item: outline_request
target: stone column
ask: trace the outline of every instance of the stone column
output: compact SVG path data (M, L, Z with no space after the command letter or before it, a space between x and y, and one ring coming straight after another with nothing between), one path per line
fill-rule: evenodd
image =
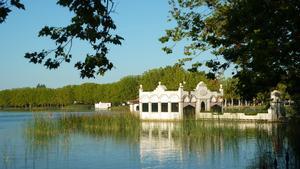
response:
M201 104L203 101L204 100L200 100L199 103L199 111L202 112L201 109Z
M148 103L148 108L149 112L152 112L152 104L150 103Z
M210 111L210 99L207 99L206 111Z
M197 98L196 104L195 113L200 113L200 104L201 106L200 102L201 103L199 98L198 100Z
M179 102L178 105L178 107L180 118L184 117L183 116L183 102Z
M161 113L161 102L158 102L158 113Z
M171 113L171 102L168 102L168 113Z

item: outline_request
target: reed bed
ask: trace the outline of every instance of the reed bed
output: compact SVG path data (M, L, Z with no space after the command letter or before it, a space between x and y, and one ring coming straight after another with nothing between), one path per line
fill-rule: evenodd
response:
M71 133L80 132L95 135L138 135L134 133L140 133L141 129L141 122L138 116L134 114L128 113L106 114L95 113L95 114L80 115L78 114L70 114L59 117L56 119L40 116L36 116L33 121L29 123L26 129L29 133L36 135L47 137L57 136L61 133ZM238 127L238 123L221 123L217 121L208 121L185 120L182 122L177 122L179 126L177 129L172 132L172 136L177 137L190 137L199 138L216 135L222 135L231 138L243 136L248 135L256 135L258 130L247 130L246 132L242 132Z
M261 130L259 127L255 128L249 128L241 129L239 126L239 122L227 122L221 123L218 121L203 121L187 120L180 123L180 127L173 131L172 136L176 138L176 137L181 139L179 140L184 140L187 138L191 138L196 142L198 141L203 142L206 140L210 140L216 138L220 138L226 142L230 142L240 138L248 138L255 137L261 134L261 133L266 134L268 133L264 130Z
M129 136L137 135L134 133L138 133L138 132L140 128L140 121L139 117L133 114L129 113L120 113L118 114L105 114L83 115L72 115L59 118L57 122L59 127L65 131L70 132L80 132L92 135L97 135L102 136L100 135Z
M63 138L68 140L71 134L81 134L93 137L110 137L117 141L126 141L131 144L138 144L143 139L157 139L163 142L170 139L177 145L188 151L197 152L216 152L225 150L229 150L238 156L239 148L241 140L246 141L250 139L256 138L260 153L273 151L271 143L275 140L283 143L283 141L278 141L279 137L277 137L278 131L287 131L278 129L285 126L280 124L271 126L271 129L265 128L263 123L256 125L244 125L244 122L226 122L216 121L184 120L181 122L142 122L136 114L124 113L104 114L96 113L94 114L68 114L56 118L52 118L48 116L37 116L28 125L26 129L28 136L31 141L32 146L37 146L45 149L55 141ZM286 130L296 139L290 139L291 143L297 145L297 139L300 133L293 130ZM270 162L269 157L262 160L260 156L252 163L264 161ZM296 148L294 150L300 150Z
M50 118L41 116L39 115L35 115L33 121L28 123L28 125L26 128L26 133L27 133L33 136L44 137L52 137L57 135L61 132L60 131L58 128L57 122L51 120Z
M128 113L102 114L97 113L93 114L68 114L54 119L47 117L35 117L26 129L29 137L34 140L33 142L38 144L41 143L50 142L56 139L60 136L67 136L71 134L76 134L78 133L94 137L101 137L106 136L115 138L126 139L130 142L133 143L139 142L141 135L145 132L142 128L142 123L138 116L134 114ZM230 145L236 145L239 139L243 138L256 137L260 135L268 135L265 131L258 128L244 129L239 128L237 123L221 123L218 121L208 121L185 120L181 122L174 122L175 128L171 132L172 138L184 145L188 143L191 145L198 145L195 147L206 147L208 142L217 144L220 140L225 143L230 143ZM168 136L168 131L165 131L159 128L154 128L152 132L154 138L155 137L159 136L159 133L164 136ZM160 122L154 122L159 124Z
M107 114L102 114L97 113L93 114L85 114L87 115L71 114L61 116L55 119L47 116L35 116L33 121L29 122L26 128L26 134L29 138L34 139L34 141L43 143L45 141L50 140L55 137L62 135L68 135L74 133L79 133L86 134L94 136L104 136L102 135L111 136L116 136L132 138L137 138L140 130L140 121L139 117L133 114L129 113Z

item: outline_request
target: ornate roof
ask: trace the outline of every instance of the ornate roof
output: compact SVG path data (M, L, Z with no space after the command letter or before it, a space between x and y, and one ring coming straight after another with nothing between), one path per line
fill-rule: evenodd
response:
M166 91L167 89L165 85L161 85L161 82L159 82L158 85L154 91L158 92L161 91Z

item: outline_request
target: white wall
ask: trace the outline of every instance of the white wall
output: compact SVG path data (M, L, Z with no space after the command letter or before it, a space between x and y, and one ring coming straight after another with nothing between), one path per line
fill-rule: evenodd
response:
M106 103L98 102L100 103L96 103L95 106L96 109L107 109L111 107L111 103Z
M146 120L177 120L181 119L181 114L178 112L161 112L163 113L154 112L156 113L152 112L141 112L140 114L140 118Z
M266 113L259 113L256 115L246 115L243 113L224 113L220 115L211 113L196 113L196 118L199 119L219 119L242 120L263 120L272 121L272 113L270 112Z
M137 110L137 107L140 105L137 103L135 104L129 104L130 112L139 112L139 110Z

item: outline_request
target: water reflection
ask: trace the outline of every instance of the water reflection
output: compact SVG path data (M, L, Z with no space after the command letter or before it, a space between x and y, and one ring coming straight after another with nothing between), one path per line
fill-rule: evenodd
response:
M141 126L140 149L140 155L142 166L145 168L152 166L162 167L164 165L168 166L168 162L172 161L174 165L174 163L182 161L182 152L181 145L173 136L172 138L172 133L179 127L178 123L168 123L148 122L142 122Z
M0 168L94 168L209 168L300 168L299 161L300 144L298 140L300 136L298 124L259 123L245 122L194 121L174 122L142 122L138 125L134 124L134 129L126 130L111 130L107 132L98 129L90 131L80 127L72 128L62 128L51 122L51 120L41 123L43 128L39 125L39 129L31 128L24 123L20 124L20 120L18 118L15 123L5 124L1 124L0 137L0 155L1 157ZM90 127L95 124L89 124ZM18 126L13 129L12 126Z
M168 164L169 161L173 161L171 165L179 166L183 168L197 167L216 168L261 168L257 164L253 164L260 159L256 159L257 154L261 154L272 151L269 138L271 138L278 126L277 124L271 124L263 123L259 124L251 123L236 123L189 121L190 122L176 123L142 122L142 133L140 139L140 154L142 161L145 165L156 164L163 165ZM270 167L273 165L266 162L265 167Z
M280 124L258 123L260 124L250 123L241 123L188 121L182 123L176 122L142 122L139 129L136 134L129 133L131 137L127 137L126 133L104 133L106 134L85 132L71 133L67 132L61 133L56 133L39 137L30 137L29 145L27 153L32 154L33 162L40 159L36 157L43 157L47 159L46 164L48 165L53 152L57 155L63 153L66 160L73 155L70 151L72 142L76 142L74 138L80 137L83 141L79 144L84 144L83 140L88 140L93 139L96 143L88 145L87 149L91 149L99 143L103 142L111 144L109 150L118 152L119 150L113 147L122 145L136 152L131 160L140 163L135 165L141 168L199 168L197 167L210 168L298 168L299 164L297 157L289 146L289 139L286 135L285 131L287 130L286 125ZM292 157L289 161L290 165L286 166L286 153ZM83 158L79 160L91 160ZM113 159L109 162L113 164ZM121 157L120 160L125 160Z

